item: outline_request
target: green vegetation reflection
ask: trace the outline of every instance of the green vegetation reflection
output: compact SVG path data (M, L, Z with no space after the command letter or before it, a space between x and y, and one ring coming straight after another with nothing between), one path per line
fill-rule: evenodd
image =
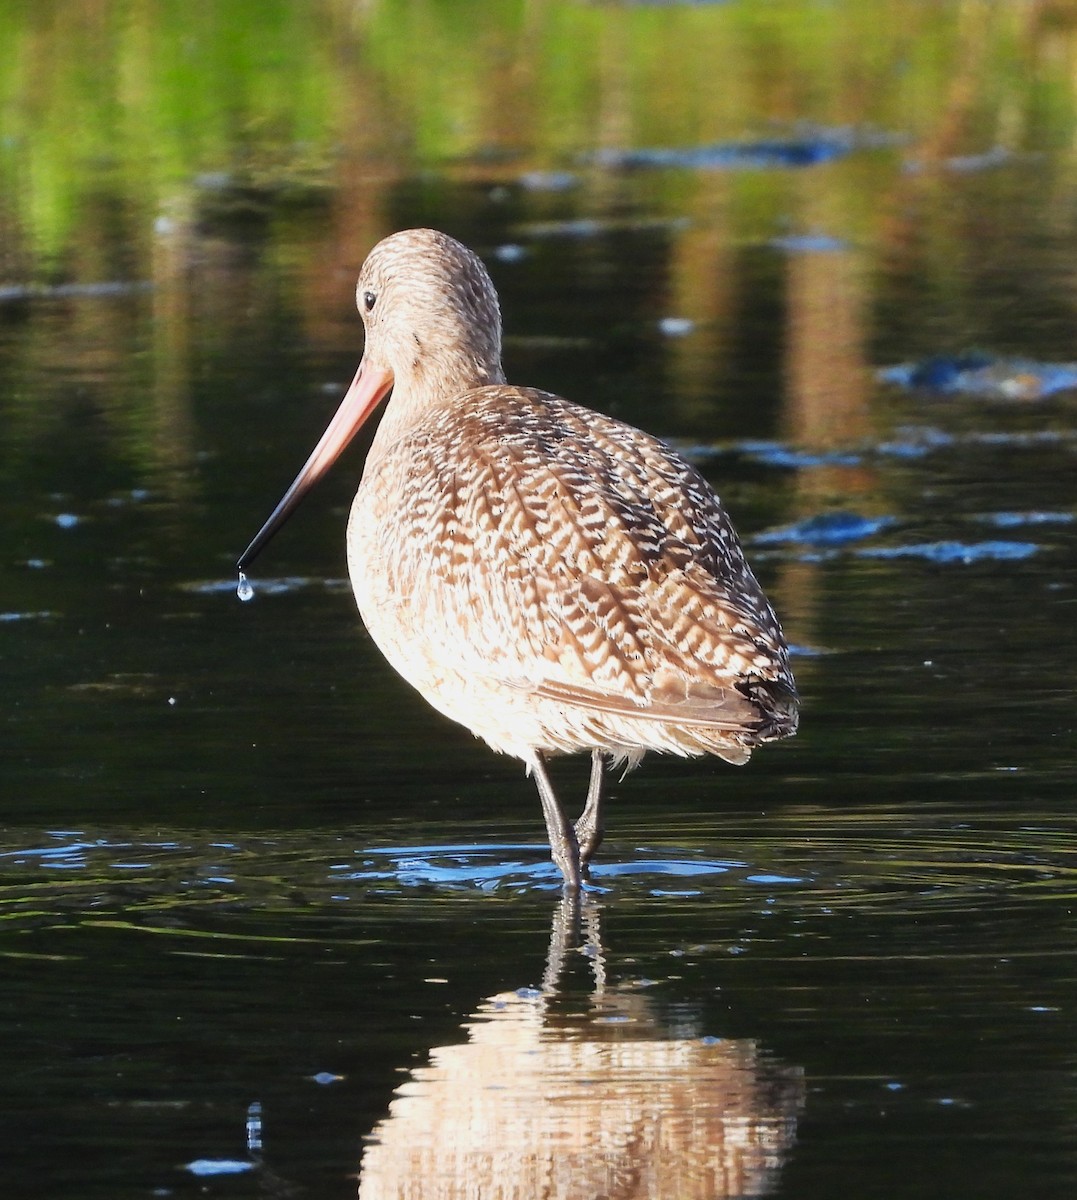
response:
M349 163L371 173L463 161L489 164L506 158L536 166L563 164L598 149L701 145L807 122L822 126L867 127L899 133L929 158L975 149L1044 150L1068 145L1073 122L1077 8L1068 3L925 5L918 0L842 5L803 2L631 5L505 0L499 4L321 0L298 6L284 0L227 0L210 6L140 0L25 0L0 6L0 170L6 275L18 277L55 265L117 218L115 201L139 251L147 253L152 219L180 193L221 172L256 187L283 190L337 186ZM102 207L93 197L104 186L114 201Z

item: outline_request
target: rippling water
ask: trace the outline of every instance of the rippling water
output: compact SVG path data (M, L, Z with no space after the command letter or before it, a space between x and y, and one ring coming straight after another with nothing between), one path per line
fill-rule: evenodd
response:
M917 1186L940 1196L965 1174L989 1195L998 1155L979 1168L960 1163L984 1138L1040 1144L1072 1095L1069 962L1077 845L1072 815L1026 810L1020 827L946 806L867 804L847 800L839 810L785 807L770 815L726 808L717 820L641 821L607 848L578 929L559 911L557 882L541 843L499 841L492 822L463 822L461 842L372 846L369 829L198 835L139 829L23 835L2 852L6 1027L27 1032L8 1046L7 1105L20 1139L10 1162L29 1180L136 1194L141 1186L183 1187L182 1179L250 1175L259 1190L300 1182L319 1191L360 1164L360 1135L370 1134L362 1195L398 1194L403 1179L426 1179L422 1195L453 1195L487 1169L504 1182L509 1160L522 1196L557 1154L559 1196L606 1169L653 1180L644 1195L744 1195L743 1189L825 1188L837 1153L865 1180L901 1171L910 1146L934 1168ZM41 1163L46 1145L93 1145L90 1162Z

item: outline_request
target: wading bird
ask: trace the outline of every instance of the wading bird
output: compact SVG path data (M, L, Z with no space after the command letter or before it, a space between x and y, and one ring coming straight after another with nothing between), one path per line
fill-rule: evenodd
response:
M501 752L521 758L536 781L554 859L568 889L577 890L602 837L601 797L605 760L633 767L648 750L690 756L709 754L743 765L756 745L795 733L799 706L780 623L744 557L733 525L707 481L671 448L641 430L543 391L507 384L501 363L501 319L497 295L483 263L472 251L438 230L416 229L390 235L373 248L360 271L355 297L367 333L361 364L340 406L304 467L237 564L245 570L388 393L392 393L371 446L346 530L349 572L362 620L388 661L432 705ZM593 756L583 815L573 824L566 820L548 776L547 756L585 751Z

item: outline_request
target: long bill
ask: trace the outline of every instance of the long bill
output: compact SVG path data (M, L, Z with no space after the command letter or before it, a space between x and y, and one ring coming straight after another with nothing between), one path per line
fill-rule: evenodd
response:
M264 547L343 451L393 385L393 376L389 370L363 361L360 365L341 403L311 455L270 516L238 560L237 566L242 570L251 564Z

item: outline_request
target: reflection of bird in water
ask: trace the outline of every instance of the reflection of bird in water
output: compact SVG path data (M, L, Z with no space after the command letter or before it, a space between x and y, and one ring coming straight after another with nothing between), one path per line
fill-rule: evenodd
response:
M475 1198L571 1200L600 1196L654 1200L691 1200L764 1195L775 1187L782 1162L793 1142L804 1090L801 1071L775 1062L753 1040L671 1036L645 993L600 988L593 996L556 995L556 978L565 940L556 923L544 990L500 995L484 1003L468 1025L466 1043L433 1048L429 1064L413 1071L396 1092L387 1117L376 1126L363 1152L359 1200ZM591 908L590 952L595 953L597 910Z
M357 302L367 331L363 361L336 415L296 480L238 563L245 569L391 388L393 394L372 444L348 525L348 560L355 594L368 631L391 663L431 704L503 752L522 758L536 778L554 858L573 889L602 838L600 799L605 758L634 765L650 750L746 762L755 746L796 731L797 699L780 624L746 561L731 522L704 478L666 445L637 429L544 392L507 385L502 368L500 311L494 287L477 255L444 234L419 228L390 236L373 248L358 277ZM547 773L546 755L588 750L593 757L585 810L574 826L565 820Z

